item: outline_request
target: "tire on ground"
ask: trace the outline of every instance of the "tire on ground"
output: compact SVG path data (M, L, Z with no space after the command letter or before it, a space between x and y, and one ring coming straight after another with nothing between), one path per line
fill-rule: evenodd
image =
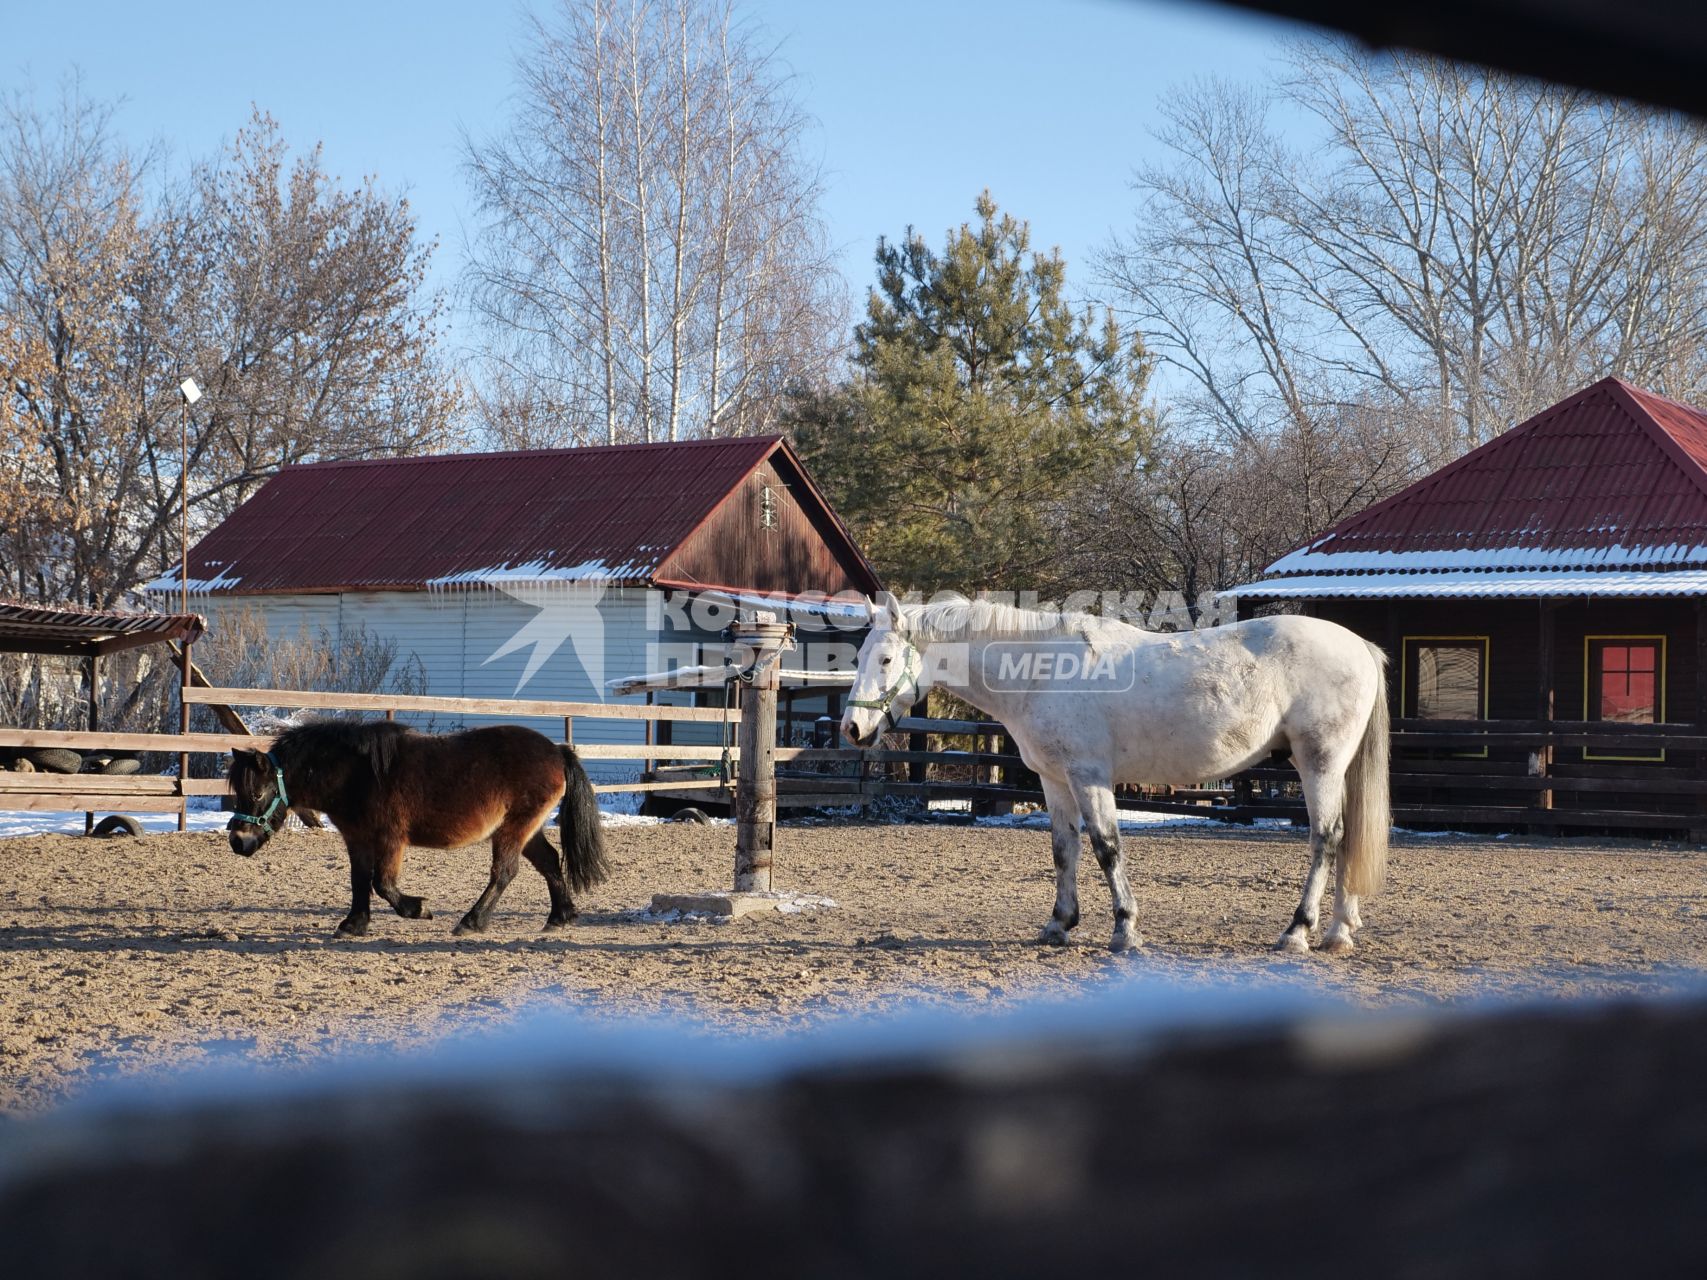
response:
M133 757L119 756L111 759L99 770L103 775L119 776L135 774L141 772L141 762Z
M139 837L143 835L143 829L137 820L127 815L110 815L97 822L91 832L93 836L104 838L123 835L124 836Z

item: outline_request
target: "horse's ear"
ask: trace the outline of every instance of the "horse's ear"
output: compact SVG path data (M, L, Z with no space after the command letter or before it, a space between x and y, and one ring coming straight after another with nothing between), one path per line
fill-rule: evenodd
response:
M883 592L869 602L870 608L871 624L876 627L899 628L901 621L899 603L892 592Z

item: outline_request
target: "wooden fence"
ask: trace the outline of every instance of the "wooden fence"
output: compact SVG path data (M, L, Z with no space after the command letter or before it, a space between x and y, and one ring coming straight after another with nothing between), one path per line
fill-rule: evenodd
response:
M493 716L508 719L557 718L563 721L563 741L573 742L577 719L656 722L728 722L734 713L721 708L609 704L562 701L481 699L190 686L181 691L185 704L221 707L247 706L372 712L392 717L401 712L439 712L464 716ZM195 778L181 767L179 776L114 776L92 774L0 773L0 808L28 810L119 811L178 814L181 830L189 797L226 795L224 778ZM270 736L233 733L137 733L0 729L0 748L63 748L80 752L159 753L181 757L271 745ZM660 745L649 741L629 744L577 744L577 753L589 760L691 760L720 758L721 748ZM637 782L595 786L597 791L686 789L687 784L644 778Z
M1692 839L1707 839L1707 731L1688 724L1614 725L1601 722L1395 720L1392 735L1393 816L1400 824L1493 827L1542 831L1581 829L1688 832ZM183 690L186 705L356 711L392 716L405 712L519 719L558 718L564 739L589 761L634 761L642 767L638 779L596 784L598 792L668 793L683 806L729 803L742 758L735 731L740 707L678 706L195 687ZM833 721L822 725L813 746L799 743L810 721L783 715L774 752L777 807L865 807L898 797L924 806L937 801L965 802L976 814L1045 800L1000 724L992 721L903 718L882 748L864 750L843 746ZM0 773L0 809L176 813L182 822L188 797L225 795L222 778ZM1303 819L1297 773L1279 756L1237 777L1194 788L1122 788L1117 799L1122 808L1215 816L1242 823L1273 817ZM83 752L217 753L269 744L269 737L225 732L158 734L0 729L0 747L61 747ZM646 740L635 743L576 742L579 721L643 722ZM683 722L721 725L721 744L660 743L657 726Z
M1395 821L1405 825L1490 827L1542 832L1569 829L1688 832L1691 839L1707 838L1702 798L1707 795L1707 731L1693 724L1620 724L1586 721L1450 721L1401 719L1393 721L1391 767ZM1232 780L1234 810L1241 818L1303 815L1297 773L1279 758Z

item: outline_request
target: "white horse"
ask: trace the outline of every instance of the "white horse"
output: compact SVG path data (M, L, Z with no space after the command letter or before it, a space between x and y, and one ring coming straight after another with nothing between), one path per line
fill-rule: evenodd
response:
M1311 861L1297 909L1275 947L1296 952L1308 951L1330 865L1336 869L1333 919L1320 940L1326 951L1349 951L1361 922L1358 898L1378 891L1384 876L1390 824L1385 654L1336 623L1296 616L1279 616L1179 634L1148 632L1125 623L1084 614L1031 611L991 602L958 600L902 607L891 597L873 607L873 627L863 647L842 730L856 745L871 746L935 684L949 689L1006 726L1025 764L1041 778L1052 827L1057 900L1040 940L1062 946L1079 920L1076 880L1082 830L1087 833L1112 895L1115 922L1111 948L1119 952L1139 945L1131 893L1123 864L1113 789L1119 783L1188 785L1229 776L1263 761L1275 748L1289 748L1302 783L1308 818Z

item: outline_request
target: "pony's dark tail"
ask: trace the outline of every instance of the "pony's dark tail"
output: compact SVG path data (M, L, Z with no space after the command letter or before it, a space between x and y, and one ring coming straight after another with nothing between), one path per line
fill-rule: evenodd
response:
M585 769L571 746L561 744L567 783L560 811L560 845L563 876L572 892L583 892L603 881L609 873L596 797Z

